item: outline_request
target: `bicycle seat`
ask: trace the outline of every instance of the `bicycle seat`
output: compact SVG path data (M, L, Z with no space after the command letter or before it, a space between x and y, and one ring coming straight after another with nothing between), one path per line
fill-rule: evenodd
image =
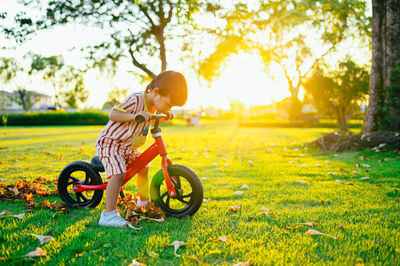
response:
M94 156L91 160L90 163L91 167L97 172L105 172L104 166L103 165L99 157L98 156Z

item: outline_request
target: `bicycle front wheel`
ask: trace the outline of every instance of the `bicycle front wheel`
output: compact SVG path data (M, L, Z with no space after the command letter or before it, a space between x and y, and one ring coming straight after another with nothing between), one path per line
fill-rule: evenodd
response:
M158 171L153 178L151 183L150 192L152 201L156 203L168 216L177 217L181 217L189 215L191 216L195 214L201 206L203 199L203 188L199 179L195 173L187 167L180 165L169 165L167 168L169 174L175 187L177 194L175 197L169 197L162 170Z

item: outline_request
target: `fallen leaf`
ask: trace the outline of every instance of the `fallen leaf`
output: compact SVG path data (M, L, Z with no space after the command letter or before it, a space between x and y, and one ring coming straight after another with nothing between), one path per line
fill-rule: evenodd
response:
M24 256L30 257L45 256L47 255L46 251L43 250L39 247L37 247L35 251L30 252Z
M162 218L156 219L158 218L153 218L142 216L138 219L141 220L145 220L143 219L148 220L149 220L161 223L165 222L165 218L164 217Z
M316 222L309 222L307 223L301 223L302 225L306 225L312 227L317 226L320 224Z
M371 178L368 177L361 177L360 180L367 180Z
M346 185L354 185L354 183L350 182L346 182Z
M239 195L241 195L245 192L241 191L235 191L234 194Z
M336 240L337 240L337 238L331 235L322 233L313 229L308 230L306 233L305 231L305 235L320 235L330 237Z
M344 226L340 223L338 227L339 229L344 230Z
M145 227L144 226L143 224L141 227L134 227L131 223L127 223L127 225L128 227L133 229L136 230L141 230Z
M4 211L0 212L0 216L6 215L10 215L12 213L7 210L2 210Z
M180 248L178 247L185 246L186 244L186 243L182 241L174 241L171 243L166 245L171 246L175 247L174 248L174 255L178 257L182 256L180 255L179 255L175 252Z
M215 241L217 242L218 241L224 242L228 244L230 244L228 241L228 237L226 236L222 236L218 237Z
M21 220L24 218L25 214L26 213L21 213L23 214L13 215L4 215L0 216L0 218L17 218Z
M41 246L42 245L51 241L55 238L51 236L46 236L42 235L30 234L33 236L38 238L40 242Z
M228 212L236 212L242 208L242 205L235 205L237 206L233 206L228 209Z

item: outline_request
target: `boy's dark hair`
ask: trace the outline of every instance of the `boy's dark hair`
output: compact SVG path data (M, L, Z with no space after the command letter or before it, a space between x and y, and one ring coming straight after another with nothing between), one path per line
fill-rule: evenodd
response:
M163 96L170 95L171 99L171 104L175 106L182 106L186 103L187 99L187 83L185 77L181 73L173 71L164 71L155 77L151 82L146 88L146 92L151 92L155 87L159 88L158 93Z

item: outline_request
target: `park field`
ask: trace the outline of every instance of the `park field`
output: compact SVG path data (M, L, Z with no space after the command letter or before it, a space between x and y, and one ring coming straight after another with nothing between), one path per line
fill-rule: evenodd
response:
M32 263L39 265L127 265L134 260L149 265L229 265L247 262L256 265L290 264L299 265L309 264L360 265L400 265L400 167L399 152L382 153L373 151L348 152L336 154L319 152L303 145L332 130L320 128L242 128L231 122L214 122L207 123L202 127L187 127L180 125L168 125L161 129L169 155L174 163L188 166L200 177L204 190L204 201L199 211L193 216L180 219L169 218L163 223L140 221L141 229L99 227L98 220L104 208L104 198L100 205L93 209L69 209L69 214L57 214L49 208L34 208L30 213L21 201L0 201L0 212L6 210L14 214L26 213L23 219L0 217L0 264L17 265ZM63 167L73 161L81 160L88 161L95 155L95 142L102 126L72 126L44 127L8 127L0 129L0 183L13 184L18 180L31 180L42 177L55 181ZM46 256L29 258L24 255L40 247L46 252ZM186 242L186 246L180 247L176 252L180 257L174 256L174 248L166 245L176 240ZM55 239L43 245L30 234L51 236ZM160 169L160 161L158 157L151 165L150 176ZM36 203L46 200L52 202L61 200L56 196L35 198ZM136 193L136 183L134 179L126 185L127 192ZM320 232L327 235L310 235L305 232ZM146 145L153 143L150 136Z

